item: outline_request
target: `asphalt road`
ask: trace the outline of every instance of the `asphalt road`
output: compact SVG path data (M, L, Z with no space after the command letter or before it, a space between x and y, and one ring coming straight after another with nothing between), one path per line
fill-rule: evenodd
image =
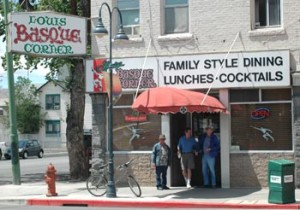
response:
M57 171L57 175L60 180L68 179L69 169L69 161L68 156L61 156L57 157L44 157L40 159L41 158L34 157L30 157L27 159L20 159L21 181L23 183L42 181L46 170L49 163L52 163L55 167ZM11 160L1 160L0 163L0 185L7 184L11 184L12 182L12 169Z

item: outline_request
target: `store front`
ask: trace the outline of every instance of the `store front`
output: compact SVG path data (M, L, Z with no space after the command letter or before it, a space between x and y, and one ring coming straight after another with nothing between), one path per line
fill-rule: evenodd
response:
M172 154L172 164L168 174L171 186L184 186L184 180L181 173L179 161L177 157L177 145L180 137L187 126L192 128L193 135L197 137L202 134L206 125L213 125L216 133L220 140L221 150L216 163L217 185L222 188L235 187L256 187L267 186L267 161L273 158L280 158L293 159L293 137L292 120L293 116L292 103L292 91L290 82L289 51L268 51L264 52L250 52L232 53L224 60L225 54L192 55L168 57L148 58L144 64L144 58L126 58L114 60L125 65L121 68L117 69L115 73L119 76L124 93L114 106L114 141L115 161L119 162L132 157L136 157L138 166L133 169L135 174L143 185L153 185L155 181L154 174L151 170L151 153L152 147L157 141L158 134L164 133L167 137L167 143L171 146ZM144 115L133 112L131 106L136 96L136 92L140 92L148 88L170 86L178 88L200 91L216 97L224 104L230 114L206 113L194 113L158 115ZM192 186L202 186L201 157L196 157L196 166L192 180ZM92 78L92 82L87 82L87 91L94 92L95 76L92 71L87 71L87 78Z
M184 135L184 131L185 127L191 127L193 135L197 141L200 135L201 137L207 125L212 125L215 129L214 133L220 138L220 114L214 113L193 113L183 114L179 113L177 114L171 115L171 123L170 121L171 129L171 140L170 144L172 149L171 174L171 186L185 186L185 182L181 173L180 161L176 155L178 142L180 137ZM193 171L193 175L191 183L192 186L203 186L202 171L202 166L201 155L195 157L195 168ZM220 170L221 172L220 161L220 154L216 160L216 168L217 186L220 187L221 185L221 175Z

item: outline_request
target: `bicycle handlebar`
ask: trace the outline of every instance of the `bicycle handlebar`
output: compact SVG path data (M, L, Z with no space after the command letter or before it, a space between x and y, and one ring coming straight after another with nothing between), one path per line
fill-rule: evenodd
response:
M127 162L118 166L117 168L120 169L125 167L129 167L128 166L134 159L133 158L131 159Z

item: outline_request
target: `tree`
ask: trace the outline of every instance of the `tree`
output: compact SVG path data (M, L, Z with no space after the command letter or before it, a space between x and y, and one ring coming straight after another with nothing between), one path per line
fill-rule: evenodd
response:
M17 128L20 133L25 134L32 134L37 133L42 126L44 121L44 117L41 113L41 107L39 101L37 97L37 88L33 85L32 85L30 80L19 76L15 84L15 90L17 117ZM9 126L9 120L7 115L5 120L6 126ZM7 113L9 110L6 108ZM8 103L7 106L8 108Z
M69 156L70 170L70 175L71 179L85 179L88 175L87 165L85 164L88 157L85 155L85 151L83 139L84 110L85 104L85 82L84 63L84 58L63 58L50 58L44 59L27 55L25 54L26 64L22 66L19 61L19 56L14 55L15 66L18 64L17 68L36 69L39 64L51 70L47 77L47 79L55 83L64 84L65 88L70 92L70 105L67 111L67 120L66 118L67 126L66 134L67 140L67 148ZM51 10L57 12L88 17L90 17L90 0L41 0L36 9L39 10ZM67 67L69 71L69 77L64 79L63 81L58 81L56 76L63 67ZM0 24L1 29L0 30L0 36L3 32L3 24ZM88 47L90 44L90 38L88 38ZM89 25L87 29L91 29Z

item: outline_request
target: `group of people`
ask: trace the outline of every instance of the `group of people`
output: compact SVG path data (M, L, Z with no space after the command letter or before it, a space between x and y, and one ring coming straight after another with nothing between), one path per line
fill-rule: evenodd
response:
M190 128L185 128L185 135L180 138L177 148L178 149L177 154L180 159L181 164L182 174L185 180L187 189L191 187L191 183L192 171L195 167L195 156L202 156L202 165L203 181L204 187L210 187L215 188L216 186L215 161L220 151L220 143L218 138L213 132L213 126L209 126L205 128L205 134L200 136L197 142L193 136ZM152 155L152 164L156 171L156 185L158 190L165 190L170 188L167 185L167 169L170 164L171 160L171 151L169 146L165 142L166 138L163 134L159 136L159 142L153 146Z

